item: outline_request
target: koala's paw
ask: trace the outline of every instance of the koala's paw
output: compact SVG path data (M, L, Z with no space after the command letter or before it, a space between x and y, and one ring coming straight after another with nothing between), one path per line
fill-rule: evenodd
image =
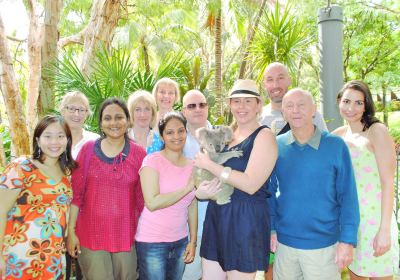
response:
M239 157L243 156L243 151L241 150L236 150L231 152L234 152L233 157Z
M226 198L220 198L216 200L216 202L218 205L222 205L227 204L231 202L231 198L230 196Z

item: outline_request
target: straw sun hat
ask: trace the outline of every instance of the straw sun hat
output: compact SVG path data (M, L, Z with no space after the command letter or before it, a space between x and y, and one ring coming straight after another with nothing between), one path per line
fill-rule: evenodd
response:
M254 80L246 79L240 79L235 82L235 83L229 93L229 95L226 99L242 97L255 97L261 100L261 97L256 83Z

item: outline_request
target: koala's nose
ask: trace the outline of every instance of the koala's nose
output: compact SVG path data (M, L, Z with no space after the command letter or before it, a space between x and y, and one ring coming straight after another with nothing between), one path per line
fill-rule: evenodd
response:
M221 145L216 145L216 151L220 151L221 149Z

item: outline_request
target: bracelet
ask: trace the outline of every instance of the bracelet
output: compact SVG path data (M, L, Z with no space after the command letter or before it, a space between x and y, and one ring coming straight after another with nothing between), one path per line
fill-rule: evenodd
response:
M220 181L223 183L227 181L231 173L232 169L229 167L224 167L219 177Z

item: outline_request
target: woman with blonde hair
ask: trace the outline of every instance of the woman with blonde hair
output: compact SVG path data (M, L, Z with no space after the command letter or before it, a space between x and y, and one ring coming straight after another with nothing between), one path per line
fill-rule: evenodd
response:
M59 108L60 113L64 118L70 128L72 135L72 157L76 159L80 150L85 143L92 140L99 138L98 134L88 131L84 129L84 124L86 120L91 113L89 102L88 98L81 92L77 91L73 91L65 94L62 99Z
M128 134L129 138L139 145L145 149L147 154L153 153L161 150L163 146L163 142L157 132L153 130L156 125L157 106L154 97L148 92L143 90L139 90L134 92L129 96L127 104L130 113L131 119L131 126L128 130Z
M273 170L277 157L277 146L274 134L266 126L262 126L259 122L259 116L263 104L256 82L251 80L238 80L234 85L227 100L229 106L236 124L233 128L233 139L222 151L238 150L244 152L242 157L229 159L222 165L213 162L206 153L199 153L195 160L195 166L208 170L221 181L235 187L229 204L220 205L211 199L209 202L204 223L200 254L202 258L203 280L213 279L255 279L256 271L265 270L268 266L270 246L270 230L269 213L267 199L269 193L267 189L270 175ZM208 199L197 190L196 195L199 199ZM198 186L198 190L202 190L202 186ZM211 190L214 183L210 182Z
M162 117L168 112L173 111L173 105L180 101L180 93L179 86L177 82L169 78L163 78L158 80L153 88L152 93L156 101L157 107L158 107L158 111L156 120L157 124Z

